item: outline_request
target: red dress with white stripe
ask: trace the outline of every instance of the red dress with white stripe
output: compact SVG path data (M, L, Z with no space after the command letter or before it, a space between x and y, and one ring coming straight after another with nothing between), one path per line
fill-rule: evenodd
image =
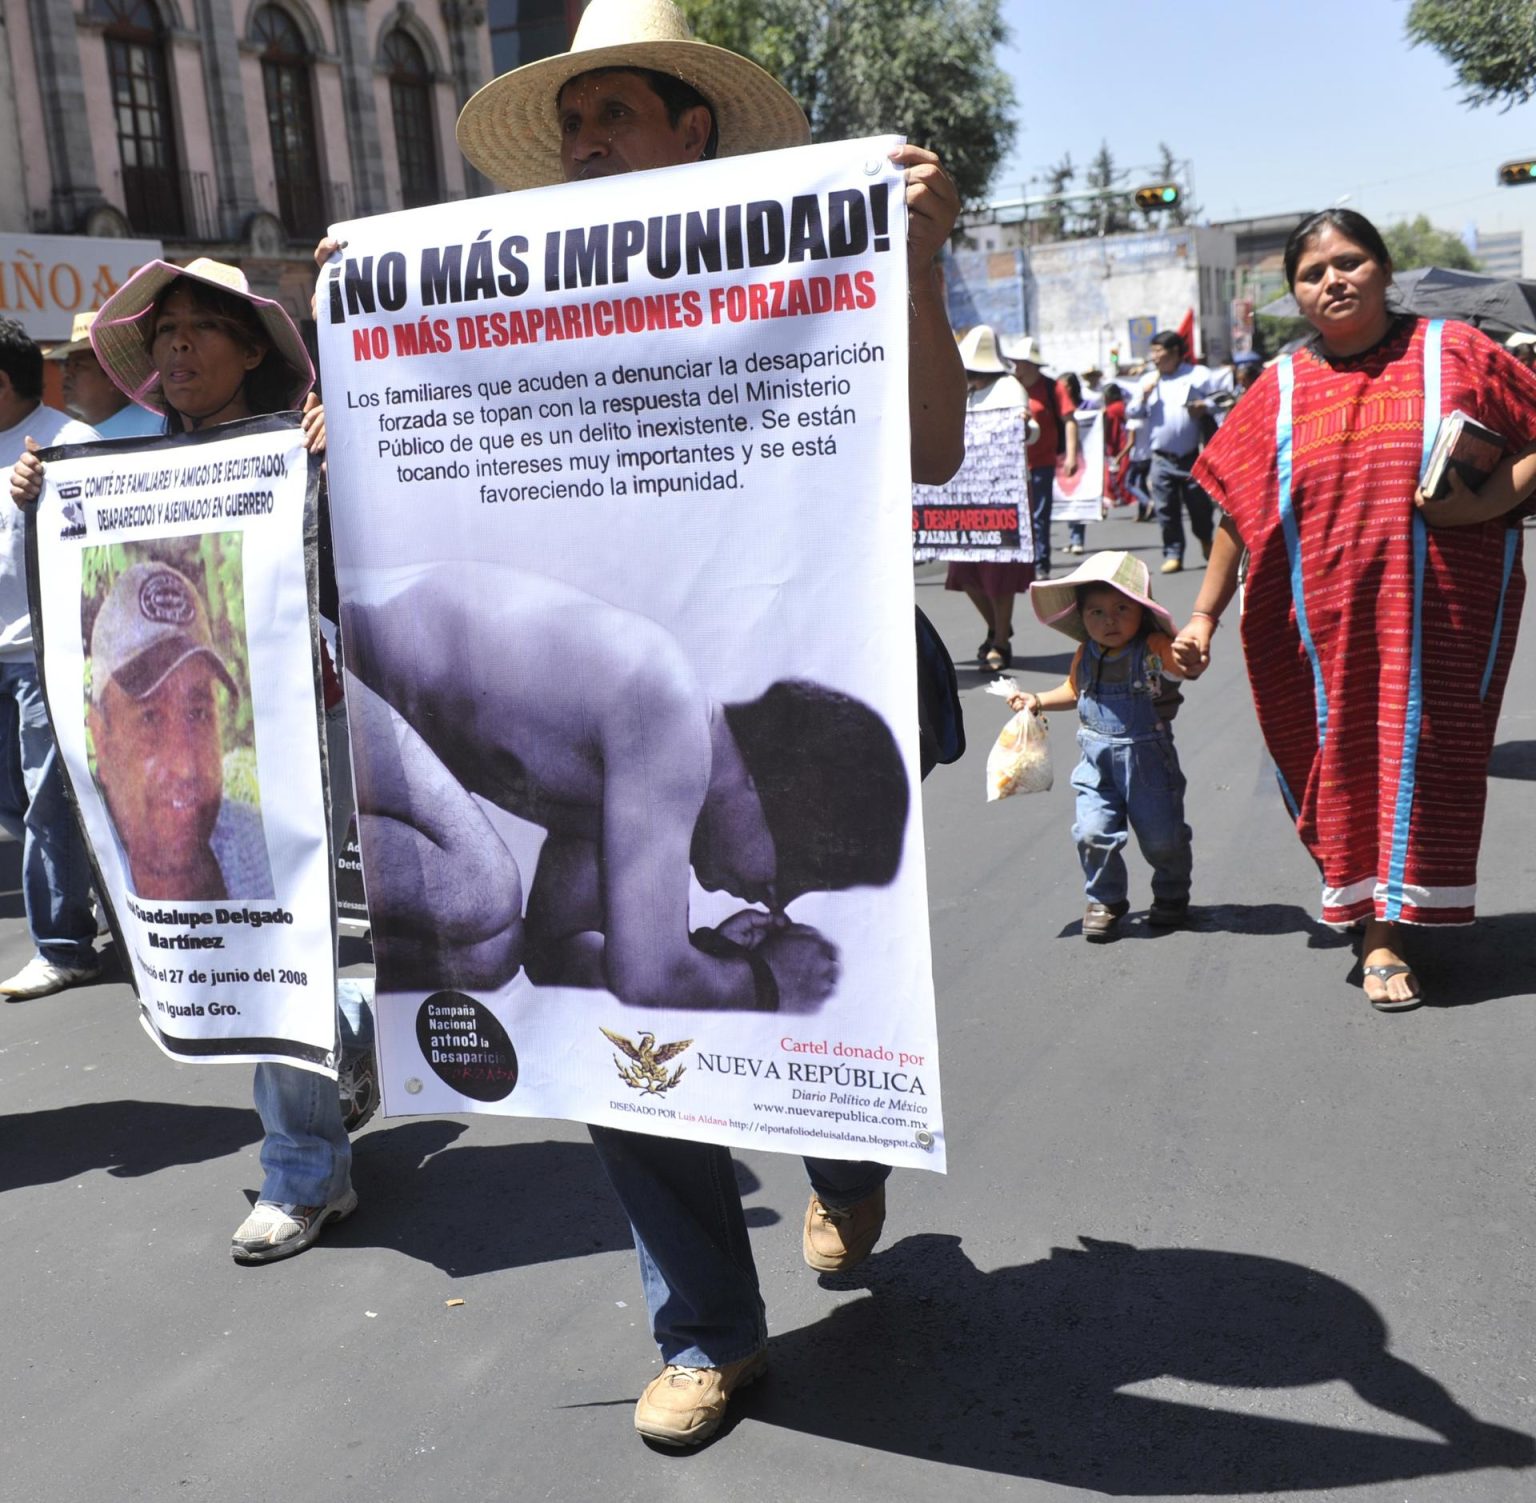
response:
M1358 357L1331 361L1308 349L1292 357L1290 506L1295 526L1288 546L1276 452L1283 397L1277 370L1271 368L1233 410L1194 468L1195 479L1231 516L1251 554L1241 637L1259 721L1301 838L1322 869L1324 922L1343 924L1370 917L1427 925L1471 922L1490 753L1524 597L1520 521L1526 510L1477 526L1436 529L1417 523L1413 499L1423 451L1425 322L1404 317L1380 345ZM1460 409L1505 436L1514 452L1536 440L1536 375L1471 327L1447 322L1442 330L1441 411Z

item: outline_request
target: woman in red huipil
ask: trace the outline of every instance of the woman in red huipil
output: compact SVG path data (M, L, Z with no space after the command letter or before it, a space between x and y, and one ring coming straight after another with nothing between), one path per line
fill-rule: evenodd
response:
M1312 215L1293 232L1285 252L1286 277L1316 336L1309 346L1276 363L1237 405L1194 467L1194 478L1226 513L1192 617L1175 646L1181 666L1196 674L1207 661L1217 621L1235 591L1240 551L1251 553L1241 630L1258 719L1300 836L1322 870L1324 923L1362 928L1365 996L1382 1011L1416 1006L1421 992L1403 952L1403 927L1471 923L1490 752L1524 598L1520 522L1536 484L1536 376L1471 327L1395 313L1386 303L1392 262L1380 235L1363 215L1336 209ZM1431 502L1418 490L1418 476L1442 415L1459 409L1504 436L1509 455L1475 493L1454 476L1447 498Z

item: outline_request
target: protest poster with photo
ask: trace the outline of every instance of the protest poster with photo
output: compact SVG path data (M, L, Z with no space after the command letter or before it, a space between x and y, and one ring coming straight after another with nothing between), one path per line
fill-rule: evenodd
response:
M1059 522L1093 522L1101 519L1105 486L1105 463L1102 409L1079 409L1074 415L1078 431L1080 462L1073 476L1065 475L1058 460L1053 489L1052 520Z
M378 975L376 1023L387 1113L491 1112L562 1117L699 1140L942 1169L943 1146L921 830L908 521L910 497L904 194L892 138L834 144L499 196L339 225L347 249L322 271L318 295L331 491L361 849Z
M324 794L312 590L315 478L293 413L222 425L209 434L67 446L45 452L45 488L28 521L28 570L34 634L49 712L123 964L136 991L146 1031L175 1060L280 1061L336 1075L333 899Z
M912 540L914 561L1031 562L1034 554L1028 494L1025 437L1027 398L1018 380L1004 376L970 398L967 405L965 463L944 487L913 486Z

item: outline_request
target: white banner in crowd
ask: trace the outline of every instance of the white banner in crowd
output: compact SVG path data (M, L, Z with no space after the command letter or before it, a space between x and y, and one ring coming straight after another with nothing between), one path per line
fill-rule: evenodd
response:
M34 631L53 728L145 1027L168 1055L179 1060L280 1061L336 1075L333 905L305 534L313 525L313 485L296 418L286 415L219 427L216 435L69 446L47 452L45 488L28 524L28 567Z
M339 225L348 249L320 277L319 310L348 701L363 861L379 980L377 1019L385 1110L392 1113L492 1112L556 1116L705 1141L942 1169L943 1149L921 829L908 525L910 498L904 198L891 138L834 144L499 196Z
M961 468L944 487L913 487L912 543L914 560L1002 562L1031 562L1034 554L1029 504L1025 446L1026 398L1022 386L1013 377L1003 377L969 398L966 421L966 456Z
M1058 462L1054 480L1052 518L1059 522L1093 522L1101 519L1105 484L1105 462L1102 413L1100 409L1079 410L1075 414L1080 446L1080 464L1072 477L1065 476Z

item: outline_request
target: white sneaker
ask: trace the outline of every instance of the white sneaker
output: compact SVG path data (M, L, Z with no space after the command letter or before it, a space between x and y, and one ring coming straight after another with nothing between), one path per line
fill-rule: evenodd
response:
M43 997L95 979L101 974L101 964L94 960L83 966L62 966L49 961L41 955L35 955L21 970L0 985L0 995L10 1002Z
M303 1251L315 1241L329 1222L343 1220L357 1208L358 1196L349 1187L338 1199L323 1206L304 1206L259 1200L233 1235L231 1249L234 1260L241 1263L260 1263L288 1257Z

